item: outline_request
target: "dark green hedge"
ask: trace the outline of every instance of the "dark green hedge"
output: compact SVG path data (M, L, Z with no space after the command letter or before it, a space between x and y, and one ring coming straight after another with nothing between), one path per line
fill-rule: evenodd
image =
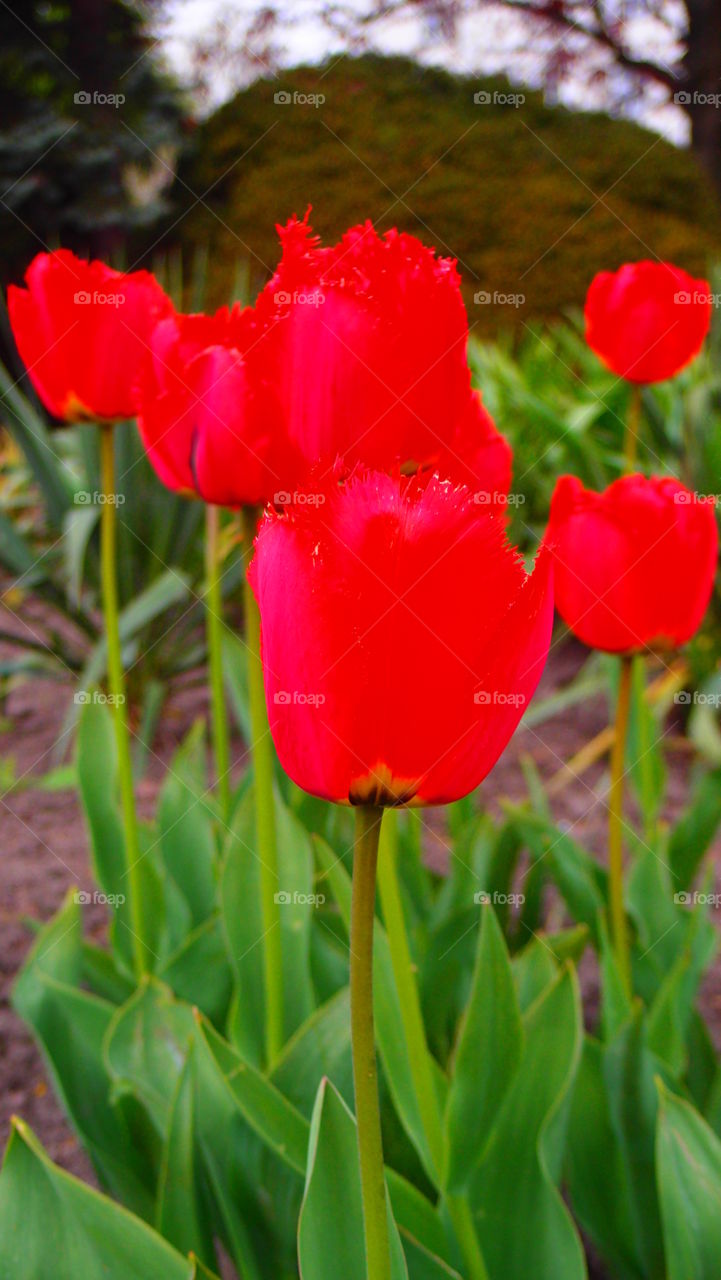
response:
M631 123L544 105L541 95L503 81L462 79L403 60L370 56L359 59L344 58L325 69L301 68L249 87L199 127L175 188L179 210L202 198L170 235L189 248L210 240L212 299L222 301L228 294L230 260L249 254L259 285L278 259L273 224L313 204L313 224L325 237L336 237L350 224L370 216L382 229L397 224L460 259L471 315L480 333L491 333L501 324L555 316L567 306L581 302L592 273L626 259L657 255L701 273L721 247L721 210L692 156ZM475 290L492 294L525 294L523 306L473 304ZM521 106L474 103L475 91L525 94ZM278 91L325 95L322 106L276 103Z

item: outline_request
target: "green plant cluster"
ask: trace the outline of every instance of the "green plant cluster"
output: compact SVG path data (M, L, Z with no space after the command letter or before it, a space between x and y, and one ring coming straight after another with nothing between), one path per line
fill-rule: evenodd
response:
M459 1238L469 1230L477 1235L488 1280L548 1280L586 1280L582 1228L615 1280L717 1280L721 1183L721 1065L697 1005L699 985L718 948L709 906L689 893L721 818L719 769L701 774L690 805L671 832L658 826L665 793L658 710L649 710L638 665L627 764L644 821L645 837L633 837L626 905L633 932L634 1000L625 995L608 941L605 919L606 873L573 837L555 827L536 776L528 773L529 799L495 824L467 799L449 810L449 875L433 875L420 858L426 820L417 814L389 815L381 849L380 900L375 942L376 1014L394 1280L469 1280ZM76 890L38 935L15 987L14 1003L43 1050L56 1090L110 1200L54 1167L26 1125L16 1122L0 1176L0 1272L10 1280L155 1280L219 1275L221 1255L250 1280L366 1280L348 1018L351 814L301 795L278 771L277 788L286 1045L270 1068L264 1061L262 938L250 775L234 793L231 820L224 825L207 778L203 725L198 723L170 765L153 823L142 824L142 899L152 970L138 985L133 975L113 732L109 708L92 702L82 709L77 765L96 884L109 905L109 946L84 938L81 914L90 889ZM410 1048L394 905L382 868L394 858L435 1088L440 1143L431 1146ZM242 725L246 718L243 645L228 632L225 638L226 685ZM600 974L600 1007L584 1027L577 965L592 956ZM548 892L564 900L569 925L549 933L542 922Z

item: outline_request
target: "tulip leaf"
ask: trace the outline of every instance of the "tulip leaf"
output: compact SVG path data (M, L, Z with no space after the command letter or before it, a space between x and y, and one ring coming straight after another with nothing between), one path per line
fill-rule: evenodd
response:
M261 859L256 849L253 793L250 788L239 802L227 842L220 889L223 921L230 961L235 974L237 990L229 1031L245 1059L259 1065L263 1061L264 993L262 941L265 931L261 910L260 873ZM287 1040L314 1010L315 1000L310 969L311 930L314 910L312 849L309 836L297 819L276 795L276 818L279 876L279 909L283 956L284 1025Z
M158 803L157 822L163 861L167 870L184 896L194 925L200 925L214 910L216 893L215 870L215 844L211 818L202 800L207 784L202 776L194 779L192 757L197 755L198 749L204 750L203 725L200 721L190 732L174 757L163 784ZM184 766L190 756L189 768Z
M657 1099L654 1078L661 1065L647 1050L641 1009L639 1003L634 1009L633 1016L606 1049L603 1062L610 1121L615 1141L624 1163L626 1188L632 1229L630 1237L644 1275L654 1278L664 1276L661 1228L655 1184L655 1164L654 1145L657 1111Z
M4 424L23 452L43 495L51 521L60 529L65 514L71 506L72 494L65 467L51 443L51 435L39 414L11 377L4 365L0 362L0 394L2 398L4 411Z
M615 1135L611 1117L604 1068L605 1046L588 1035L584 1041L583 1051L573 1094L569 1121L566 1166L570 1195L575 1217L608 1264L610 1274L620 1280L636 1280L644 1273L634 1242L627 1167Z
M54 1165L27 1126L15 1120L0 1175L0 1273L9 1280L129 1280L193 1280L212 1275L205 1268L200 1272L195 1261L183 1256L139 1218Z
M199 1030L211 1055L215 1062L236 1105L246 1121L266 1145L300 1173L305 1171L309 1131L307 1121L268 1079L243 1059L233 1047L213 1030L209 1023L200 1020Z
M191 1040L195 1037L195 1024L190 1007L176 999L169 988L153 977L146 977L127 1002L115 1011L106 1032L103 1048L106 1069L116 1097L131 1093L145 1105L161 1138L167 1137L172 1101Z
M657 817L664 797L666 782L666 773L661 746L661 737L658 716L649 705L645 696L645 663L643 658L637 656L633 661L631 700L626 756L627 772L637 796L648 838L652 837Z
M155 1221L156 1229L181 1253L195 1253L209 1263L214 1261L212 1230L201 1193L194 1122L194 1096L195 1086L192 1044L180 1074L175 1092L171 1102L167 1135L162 1157L158 1182L158 1193Z
M354 1117L329 1081L324 1079L320 1085L311 1123L305 1190L298 1227L298 1252L300 1275L305 1280L367 1280L357 1130ZM391 1280L408 1280L408 1273L399 1234L388 1202L388 1220L391 1254Z
M512 964L518 1003L521 1011L525 1012L556 978L558 970L554 955L539 937L534 937L527 944L514 958Z
M81 973L82 953L78 905L70 897L61 911L39 934L17 980L13 995L14 1007L33 1032L43 1052L54 1086L69 1118L105 1185L145 1217L151 1215L152 1172L140 1149L137 1119L123 1104L109 1099L108 1081L102 1057L102 1042L116 1010L112 1004L75 986Z
M232 994L232 973L228 965L226 946L220 917L216 915L205 920L187 935L181 945L158 969L158 975L175 993L179 998L197 1007L219 1026L225 1021Z
M692 1105L668 1091L659 1081L660 1100L656 1145L658 1186L668 1280L717 1280L721 1255L721 1143Z
M118 802L117 750L110 707L93 700L86 692L88 700L82 709L77 742L77 771L81 798L90 833L92 867L96 881L108 899L111 910L111 935L115 949L127 968L132 970L133 921L130 916L129 885L127 874L124 832ZM160 880L149 853L153 843L147 829L140 826L141 854L136 869L140 892L140 907L142 918L142 936L147 945L147 957L150 964L158 953L164 918L164 902Z
M272 1082L284 1095L310 1121L315 1101L319 1079L327 1075L350 1108L353 1103L353 1087L350 1030L349 988L345 987L313 1013L286 1044L274 1066L271 1075Z
M533 1241L533 1280L585 1280L586 1268L580 1239L558 1189L564 1152L566 1124L582 1045L580 998L574 970L565 965L552 985L531 1006L524 1017L525 1046L518 1071L504 1099L495 1123L495 1134L469 1184L469 1195L480 1243L490 1280L527 1280L529 1272L528 1241Z
M444 1188L452 1192L463 1186L480 1160L492 1135L502 1102L513 1081L523 1053L523 1029L510 961L494 908L488 904L482 910L482 921L470 1000L462 1023L447 1101L445 1119L446 1150Z
M721 821L721 768L703 774L694 791L691 802L671 832L668 845L667 857L672 873L675 890L687 890L692 882L704 855L712 841Z
M606 872L575 841L539 815L520 812L514 815L516 823L527 841L537 863L547 865L549 875L554 881L575 920L588 926L597 945L599 940L598 929L599 914L606 908Z

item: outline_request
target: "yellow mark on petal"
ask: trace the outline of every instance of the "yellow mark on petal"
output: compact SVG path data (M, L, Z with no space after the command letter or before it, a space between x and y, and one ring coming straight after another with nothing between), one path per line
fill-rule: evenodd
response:
M369 805L381 807L398 807L420 803L416 795L420 780L394 777L390 768L385 762L379 761L367 774L355 779L351 785L349 792L350 805Z

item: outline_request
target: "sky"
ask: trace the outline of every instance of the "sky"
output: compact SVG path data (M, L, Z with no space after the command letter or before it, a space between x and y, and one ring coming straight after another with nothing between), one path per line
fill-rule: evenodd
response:
M374 47L382 52L414 56L420 48L420 61L465 74L507 74L515 83L539 84L539 42L529 39L526 22L501 5L482 14L470 14L460 22L457 40L451 44L439 36L409 6L405 14L374 26ZM166 0L162 21L156 29L163 55L186 84L198 76L197 51L204 44L208 47L195 104L202 113L217 107L259 74L271 74L271 68L247 63L238 47L247 22L260 8L251 0ZM320 18L318 0L288 0L281 29L273 38L280 67L304 62L320 62L343 53L343 46ZM689 142L688 118L682 109L669 102L664 87L649 85L643 97L632 92L619 96L615 110L664 135L679 146ZM666 26L644 15L627 24L627 38L637 55L671 63L678 55L679 46L669 35ZM602 111L609 107L608 86L602 76L593 76L594 64L587 63L585 76L570 76L558 98L567 106ZM680 0L668 0L666 10L677 30L683 29L684 10ZM557 46L573 47L574 34L550 41ZM346 7L361 11L367 8L367 0L347 0Z

